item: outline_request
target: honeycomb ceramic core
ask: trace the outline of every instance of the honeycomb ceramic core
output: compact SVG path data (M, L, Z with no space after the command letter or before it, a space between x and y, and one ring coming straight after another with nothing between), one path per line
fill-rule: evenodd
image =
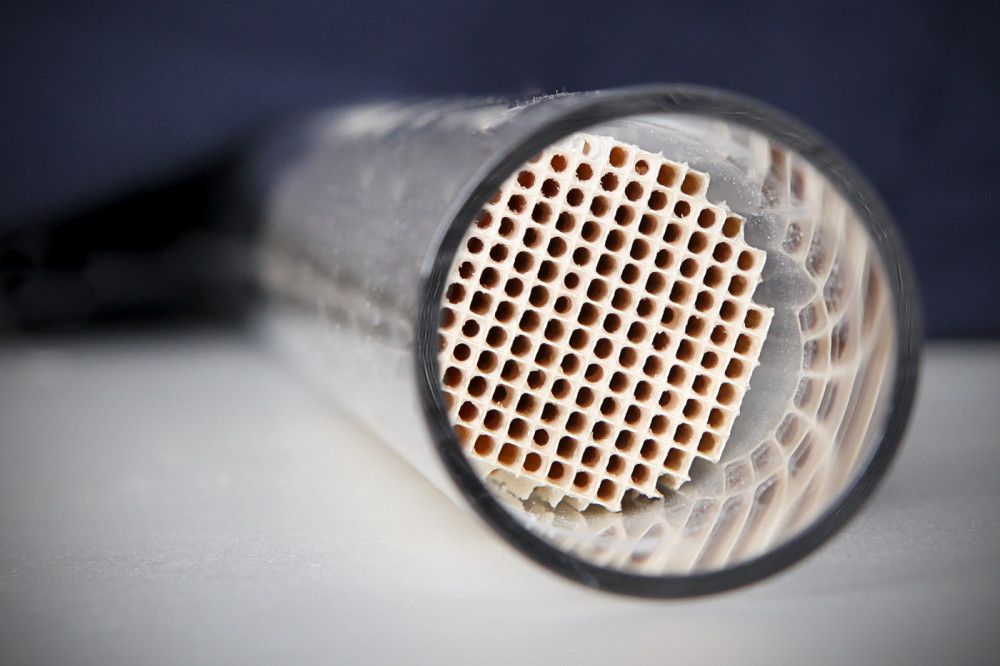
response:
M752 302L766 254L745 244L741 217L706 199L709 176L607 137L578 133L551 147L507 180L469 229L458 252L442 310L441 380L451 419L466 454L483 477L492 476L523 500L533 493L553 506L564 499L579 509L595 503L616 511L629 489L649 497L662 497L657 485L676 489L687 480L695 456L718 462L742 402L774 312Z

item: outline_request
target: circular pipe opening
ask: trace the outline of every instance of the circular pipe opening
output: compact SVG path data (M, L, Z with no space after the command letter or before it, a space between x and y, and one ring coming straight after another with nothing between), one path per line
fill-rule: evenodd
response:
M555 120L529 131L512 150L488 168L457 209L424 281L417 330L418 367L425 412L443 461L461 490L484 519L530 557L588 585L642 596L687 596L738 586L774 572L807 554L840 527L872 491L899 442L914 395L920 332L913 281L886 212L867 182L831 148L790 118L742 97L696 88L648 88L585 96ZM489 382L490 374L467 377L464 366L439 362L442 308L506 323L507 337L522 336L519 349L541 343L533 363L552 374L536 386L505 384L533 397L502 446L484 445L464 421L460 438L449 409L461 410L468 401L445 402L444 391L463 392ZM481 273L517 271L506 264L530 248L476 235L490 231L483 208L508 183L525 190L503 199L512 223L530 227L512 234L533 240L532 263L549 263L507 298L509 313L482 311L481 302L492 297L462 284L471 259L491 262ZM744 556L732 556L740 537L735 527L761 523L767 507L781 501L782 484L757 473L780 460L785 488L823 463L824 450L855 445L858 460L830 479L831 490L802 489L787 525L753 547L743 546ZM729 127L737 143L767 164L755 204L740 185L738 157L698 168L700 131ZM832 366L855 358L861 341L889 331L890 348L882 348L882 375L866 362L846 389L828 380ZM708 530L684 558L661 548L680 503L686 516L676 535ZM809 205L824 215L810 227L787 211ZM604 356L572 346L591 336L605 341ZM599 394L587 407L565 408L586 388ZM499 411L465 408L468 418L504 420ZM867 263L851 263L837 253L861 245ZM625 336L640 319L655 316L656 328ZM851 295L882 305L851 313ZM819 183L828 206L811 200L808 182ZM453 345L465 347L492 327L481 322L473 335ZM505 364L488 357L475 369L487 373ZM546 285L548 301L526 301L536 287ZM486 461L510 478L483 478ZM616 304L635 301L626 324ZM647 519L648 525L636 534L624 524ZM562 456L545 448L568 439ZM467 292L482 293L478 313ZM884 318L874 324L864 313L878 310ZM772 427L771 437L754 426L761 422ZM634 267L618 278L616 264ZM801 427L802 414L810 415L812 428Z

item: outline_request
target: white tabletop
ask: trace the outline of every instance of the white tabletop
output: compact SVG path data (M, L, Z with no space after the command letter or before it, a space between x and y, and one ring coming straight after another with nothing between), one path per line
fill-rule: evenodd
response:
M774 578L716 597L683 601L649 601L596 592L557 577L515 552L470 514L456 506L378 441L359 429L273 359L234 332L177 332L152 335L34 338L0 345L0 664L396 663L637 664L740 663L995 663L1000 638L1000 344L939 345L929 350L915 417L899 457L881 489L856 521L813 556Z

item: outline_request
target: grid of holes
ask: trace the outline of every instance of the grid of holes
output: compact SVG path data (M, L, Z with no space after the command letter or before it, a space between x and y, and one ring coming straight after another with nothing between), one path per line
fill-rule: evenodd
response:
M658 479L675 488L685 481L695 455L717 461L738 410L773 312L753 304L750 297L759 281L765 254L744 243L741 218L705 200L708 176L608 138L577 134L561 146L548 149L506 182L472 225L457 256L442 311L440 364L445 395L456 431L469 456L579 499L617 508L628 488L655 497Z

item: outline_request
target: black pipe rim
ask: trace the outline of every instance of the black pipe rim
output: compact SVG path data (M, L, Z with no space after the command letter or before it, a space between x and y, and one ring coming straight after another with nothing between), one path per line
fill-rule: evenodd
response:
M751 98L715 89L688 85L651 85L582 94L563 114L530 130L516 145L486 168L449 220L422 278L415 331L417 375L422 409L437 451L452 480L480 517L517 549L549 570L593 588L639 597L680 598L722 592L768 577L803 559L845 526L872 494L887 471L903 437L915 398L923 336L919 292L913 271L897 229L884 203L858 169L818 134L786 114ZM469 225L495 190L514 171L551 143L575 131L623 117L657 113L683 113L707 116L746 127L793 150L819 170L853 208L883 263L893 300L897 340L895 371L882 433L867 462L835 502L796 535L759 556L721 569L680 575L644 575L598 566L555 547L511 516L472 470L448 418L438 377L437 349L440 308L452 263Z

